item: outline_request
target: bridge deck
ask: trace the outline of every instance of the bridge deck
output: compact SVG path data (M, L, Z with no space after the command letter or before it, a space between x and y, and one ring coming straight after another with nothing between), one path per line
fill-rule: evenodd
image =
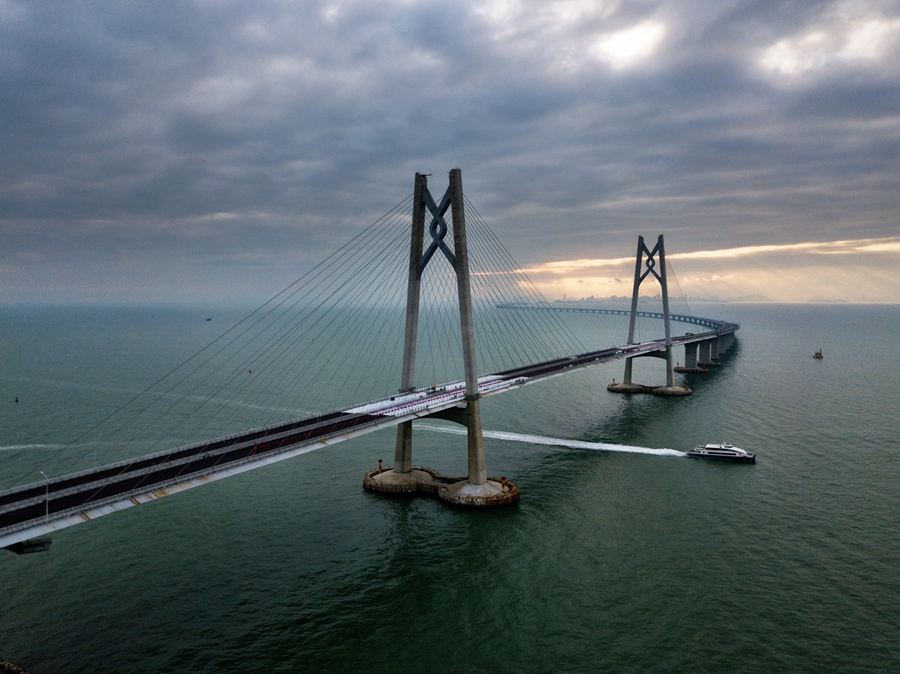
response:
M113 512L309 451L412 419L425 417L464 402L464 382L454 382L343 409L311 418L292 421L166 451L0 492L0 547L4 547ZM521 367L478 378L481 396L493 395L583 368L633 356L645 355L666 350L664 339L651 342L599 350ZM714 330L672 338L673 346L702 341L736 331L739 325L700 319L692 322L707 326L716 325Z

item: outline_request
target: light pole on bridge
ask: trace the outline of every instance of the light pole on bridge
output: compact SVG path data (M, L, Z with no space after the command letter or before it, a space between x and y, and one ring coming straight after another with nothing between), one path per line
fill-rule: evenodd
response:
M49 522L49 477L41 469L40 473L45 479L45 522Z

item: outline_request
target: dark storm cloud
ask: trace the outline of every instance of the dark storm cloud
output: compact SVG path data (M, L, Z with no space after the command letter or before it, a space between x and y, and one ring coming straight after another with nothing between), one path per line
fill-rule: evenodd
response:
M202 264L257 264L316 259L410 193L414 170L442 174L454 165L463 167L467 193L522 261L582 257L587 246L629 247L636 232L671 231L680 249L887 236L896 230L900 144L897 7L892 3L848 2L367 2L0 2L0 257L7 281L21 270L80 259L101 269L106 260L136 260L152 269L155 260L185 257Z

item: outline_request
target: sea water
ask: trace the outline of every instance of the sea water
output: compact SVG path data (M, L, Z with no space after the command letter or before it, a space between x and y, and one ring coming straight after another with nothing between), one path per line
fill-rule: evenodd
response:
M20 556L0 550L0 656L42 674L85 672L669 672L887 672L900 670L900 501L900 306L699 305L695 313L742 323L735 348L709 374L678 376L695 391L688 399L608 394L606 384L622 376L622 362L591 368L482 401L488 473L516 481L523 497L516 506L484 512L453 509L429 498L392 498L362 491L362 474L393 456L394 432L381 431L64 530L54 536L51 552ZM0 313L0 489L46 460L83 428L215 337L241 312L195 308L1 308ZM414 462L454 476L465 473L465 440L450 423L422 421L414 431ZM726 440L758 455L755 466L692 461L681 454L697 444ZM649 385L665 383L661 360L640 359L634 378Z

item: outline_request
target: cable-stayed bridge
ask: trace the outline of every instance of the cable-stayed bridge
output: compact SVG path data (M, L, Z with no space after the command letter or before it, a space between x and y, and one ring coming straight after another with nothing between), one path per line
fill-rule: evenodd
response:
M22 553L46 547L37 537L94 518L387 427L398 426L394 465L367 474L364 484L375 491L438 491L443 499L463 505L496 505L518 499L518 487L488 479L481 426L480 399L614 360L626 360L624 381L609 385L610 392L680 396L691 390L674 382L675 371L702 372L733 344L737 324L692 315L667 261L662 236L651 251L640 237L633 270L623 271L604 300L574 305L547 302L505 249L463 193L461 173L455 168L441 200L433 199L425 177L417 174L414 194L297 281L167 375L120 406L40 465L24 465L19 484L0 492L0 545ZM467 426L468 476L453 480L412 465L412 420L427 417L449 420ZM632 382L632 359L647 355L666 361L666 385L651 387ZM124 452L139 446L140 455L97 462L98 447ZM675 347L684 347L684 366L673 364ZM204 441L214 430L235 429L232 433ZM95 465L84 466L93 451Z

